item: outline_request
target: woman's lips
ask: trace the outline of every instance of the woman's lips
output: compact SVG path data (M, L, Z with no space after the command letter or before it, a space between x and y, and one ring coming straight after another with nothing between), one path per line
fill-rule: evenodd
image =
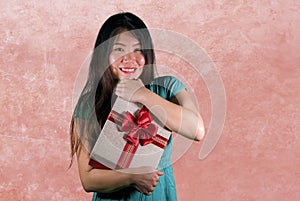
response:
M119 68L123 73L128 74L133 74L136 70L138 68L126 67L123 67Z

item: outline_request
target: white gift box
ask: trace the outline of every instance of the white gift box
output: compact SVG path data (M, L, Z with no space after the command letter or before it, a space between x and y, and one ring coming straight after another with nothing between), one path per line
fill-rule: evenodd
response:
M131 168L145 166L149 166L157 168L159 162L171 134L170 130L165 129L163 125L152 115L148 111L143 105L126 101L120 98L117 98L108 118L105 123L99 136L94 146L90 155L91 159L90 164L96 168L104 168L106 167L110 169Z

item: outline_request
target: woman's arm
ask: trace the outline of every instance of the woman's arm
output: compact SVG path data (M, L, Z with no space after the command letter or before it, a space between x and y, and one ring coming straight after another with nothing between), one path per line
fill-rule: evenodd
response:
M201 140L204 136L204 128L203 121L199 113L190 96L186 90L181 90L176 96L173 100L173 102L166 100L148 89L142 84L140 80L130 80L126 79L119 82L116 89L116 94L121 97L129 101L135 102L139 102L146 106L154 115L170 129L190 139L197 141ZM176 101L179 104L175 104Z
M204 130L203 121L192 101L187 91L186 90L182 90L175 96L178 101L179 105L164 99L163 98L144 87L141 87L135 95L136 101L141 103L147 107L155 116L163 122L165 122L165 125L172 130L188 138L196 141L200 141L204 136Z
M111 170L94 169L92 166L88 165L89 163L90 158L89 154L85 148L81 146L79 151L77 153L77 158L80 177L83 187L87 192L106 192L111 191L115 189L120 188L124 186L128 186L132 183L131 178L129 174L123 174L119 172Z
M145 194L149 194L153 191L159 180L159 176L163 175L163 172L145 167L137 168L133 168L118 170L114 170L94 169L92 166L88 165L90 159L89 152L81 145L79 149L76 154L77 156L78 165L80 177L84 190L88 192L110 192L131 185L135 186L139 191Z

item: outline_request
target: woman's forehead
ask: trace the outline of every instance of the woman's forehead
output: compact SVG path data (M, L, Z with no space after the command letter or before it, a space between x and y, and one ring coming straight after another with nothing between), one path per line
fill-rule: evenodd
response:
M122 32L116 36L114 43L114 44L123 43L139 44L140 44L140 41L129 31L124 31L126 32Z

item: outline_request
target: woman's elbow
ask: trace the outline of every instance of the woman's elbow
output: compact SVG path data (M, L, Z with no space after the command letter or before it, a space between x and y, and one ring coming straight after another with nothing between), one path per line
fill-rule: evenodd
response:
M82 180L81 179L81 183L83 188L85 192L90 193L88 192L93 192L93 190L90 184L89 183L89 182Z
M195 141L200 141L204 138L205 134L205 129L203 123L203 122L204 121L200 120L199 119L198 124L195 137L194 138Z
M95 184L93 184L93 180L90 174L89 176L87 171L85 174L80 174L80 179L82 186L85 192L86 191L87 193L91 192L95 192L96 191L95 186Z
M199 130L197 131L195 136L194 141L200 141L204 138L205 134L204 128L199 128L201 129L197 129Z
M186 125L183 127L185 128L182 133L185 133L185 136L192 140L197 141L201 141L204 137L205 133L205 129L203 123L203 121L200 115L191 115L190 118L186 118L185 121Z
M90 180L86 178L87 179L81 180L81 182L82 186L85 192L89 193L92 192L109 192L114 189L112 189L103 183L93 183L92 179L90 179Z

